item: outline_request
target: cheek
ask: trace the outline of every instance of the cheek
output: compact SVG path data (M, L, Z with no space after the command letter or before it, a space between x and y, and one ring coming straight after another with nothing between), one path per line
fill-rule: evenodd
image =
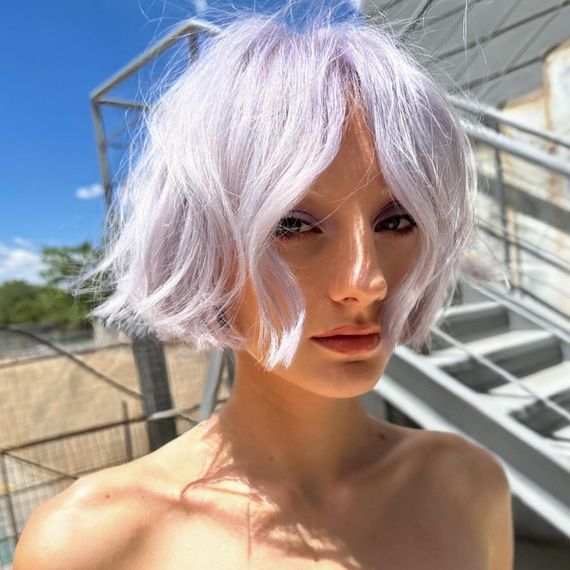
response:
M395 242L387 243L382 250L380 261L383 268L389 286L392 290L400 284L406 276L414 267L419 253L419 237L416 231L410 235Z

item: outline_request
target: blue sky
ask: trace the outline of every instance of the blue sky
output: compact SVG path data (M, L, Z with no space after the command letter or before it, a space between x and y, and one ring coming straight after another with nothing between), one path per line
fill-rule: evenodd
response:
M25 2L5 2L2 7L2 33L0 37L0 196L0 282L18 277L39 284L40 252L42 245L74 246L84 241L99 242L104 212L89 100L89 93L111 75L152 44L181 19L197 15L217 24L216 9L254 8L254 0L215 1L189 0L29 0ZM266 10L284 3L277 0L257 1L256 6ZM359 5L355 0L346 4Z

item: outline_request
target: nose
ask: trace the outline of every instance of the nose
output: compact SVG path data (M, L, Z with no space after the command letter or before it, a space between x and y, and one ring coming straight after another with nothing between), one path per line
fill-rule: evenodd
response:
M333 273L330 286L330 296L334 301L357 303L363 306L384 299L387 293L387 280L379 259L375 237L374 228L368 226L368 224L361 218L357 223L353 223L336 236L336 242L333 247L336 253L332 263Z

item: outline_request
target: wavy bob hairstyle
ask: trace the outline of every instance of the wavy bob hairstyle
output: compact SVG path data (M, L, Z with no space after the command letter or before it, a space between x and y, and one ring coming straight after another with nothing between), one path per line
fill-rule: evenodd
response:
M299 31L273 15L249 15L237 19L207 41L200 57L177 75L145 115L145 135L108 219L109 229L105 255L93 272L110 274L112 294L90 314L134 334L153 334L162 340L177 340L199 349L218 347L243 348L244 337L225 319L224 310L238 302L248 275L259 304L260 346L270 346L263 364L267 369L290 364L300 340L306 309L301 291L286 263L279 257L274 246L274 232L280 221L307 193L311 185L336 157L350 111L359 108L370 132L384 178L391 192L416 222L420 237L420 253L411 271L383 305L380 324L388 348L404 342L417 349L429 340L429 329L460 278L470 276L467 253L474 240L476 179L472 150L446 94L389 31L355 20L336 23L318 21Z

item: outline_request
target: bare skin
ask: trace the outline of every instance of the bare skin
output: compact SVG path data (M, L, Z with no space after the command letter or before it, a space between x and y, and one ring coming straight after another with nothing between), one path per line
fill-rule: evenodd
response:
M414 430L376 421L379 451L374 462L351 476L346 483L330 488L318 507L307 503L284 481L253 480L251 471L239 467L227 454L226 442L220 441L220 417L216 415L146 457L84 477L35 511L29 521L16 552L13 570L110 570L201 570L205 569L302 570L317 568L331 570L508 570L508 566L489 566L489 542L485 514L495 497L484 486L493 480L493 464L483 451L462 438L443 433Z
M391 356L382 344L373 352L347 357L316 345L311 336L345 324L365 325L378 322L383 305L411 268L419 248L418 228L398 236L391 228L408 226L404 218L392 226L380 225L378 213L393 201L376 162L370 137L360 117L355 114L335 160L311 188L311 195L296 208L311 227L305 236L275 242L279 252L289 264L306 298L307 312L302 341L291 366L267 371L259 365L265 346L257 351L258 327L256 299L248 282L242 301L228 317L249 339L245 349L237 353L235 385L228 403L212 417L155 452L129 464L85 477L45 508L63 520L75 519L75 528L66 542L79 545L63 567L73 570L74 555L88 557L86 543L98 545L89 568L162 570L199 569L302 569L473 570L488 570L488 547L484 521L485 494L479 478L472 479L474 465L486 475L491 460L479 448L453 435L402 428L366 415L357 397L373 388ZM25 552L14 570L28 570ZM39 534L40 515L31 523Z

